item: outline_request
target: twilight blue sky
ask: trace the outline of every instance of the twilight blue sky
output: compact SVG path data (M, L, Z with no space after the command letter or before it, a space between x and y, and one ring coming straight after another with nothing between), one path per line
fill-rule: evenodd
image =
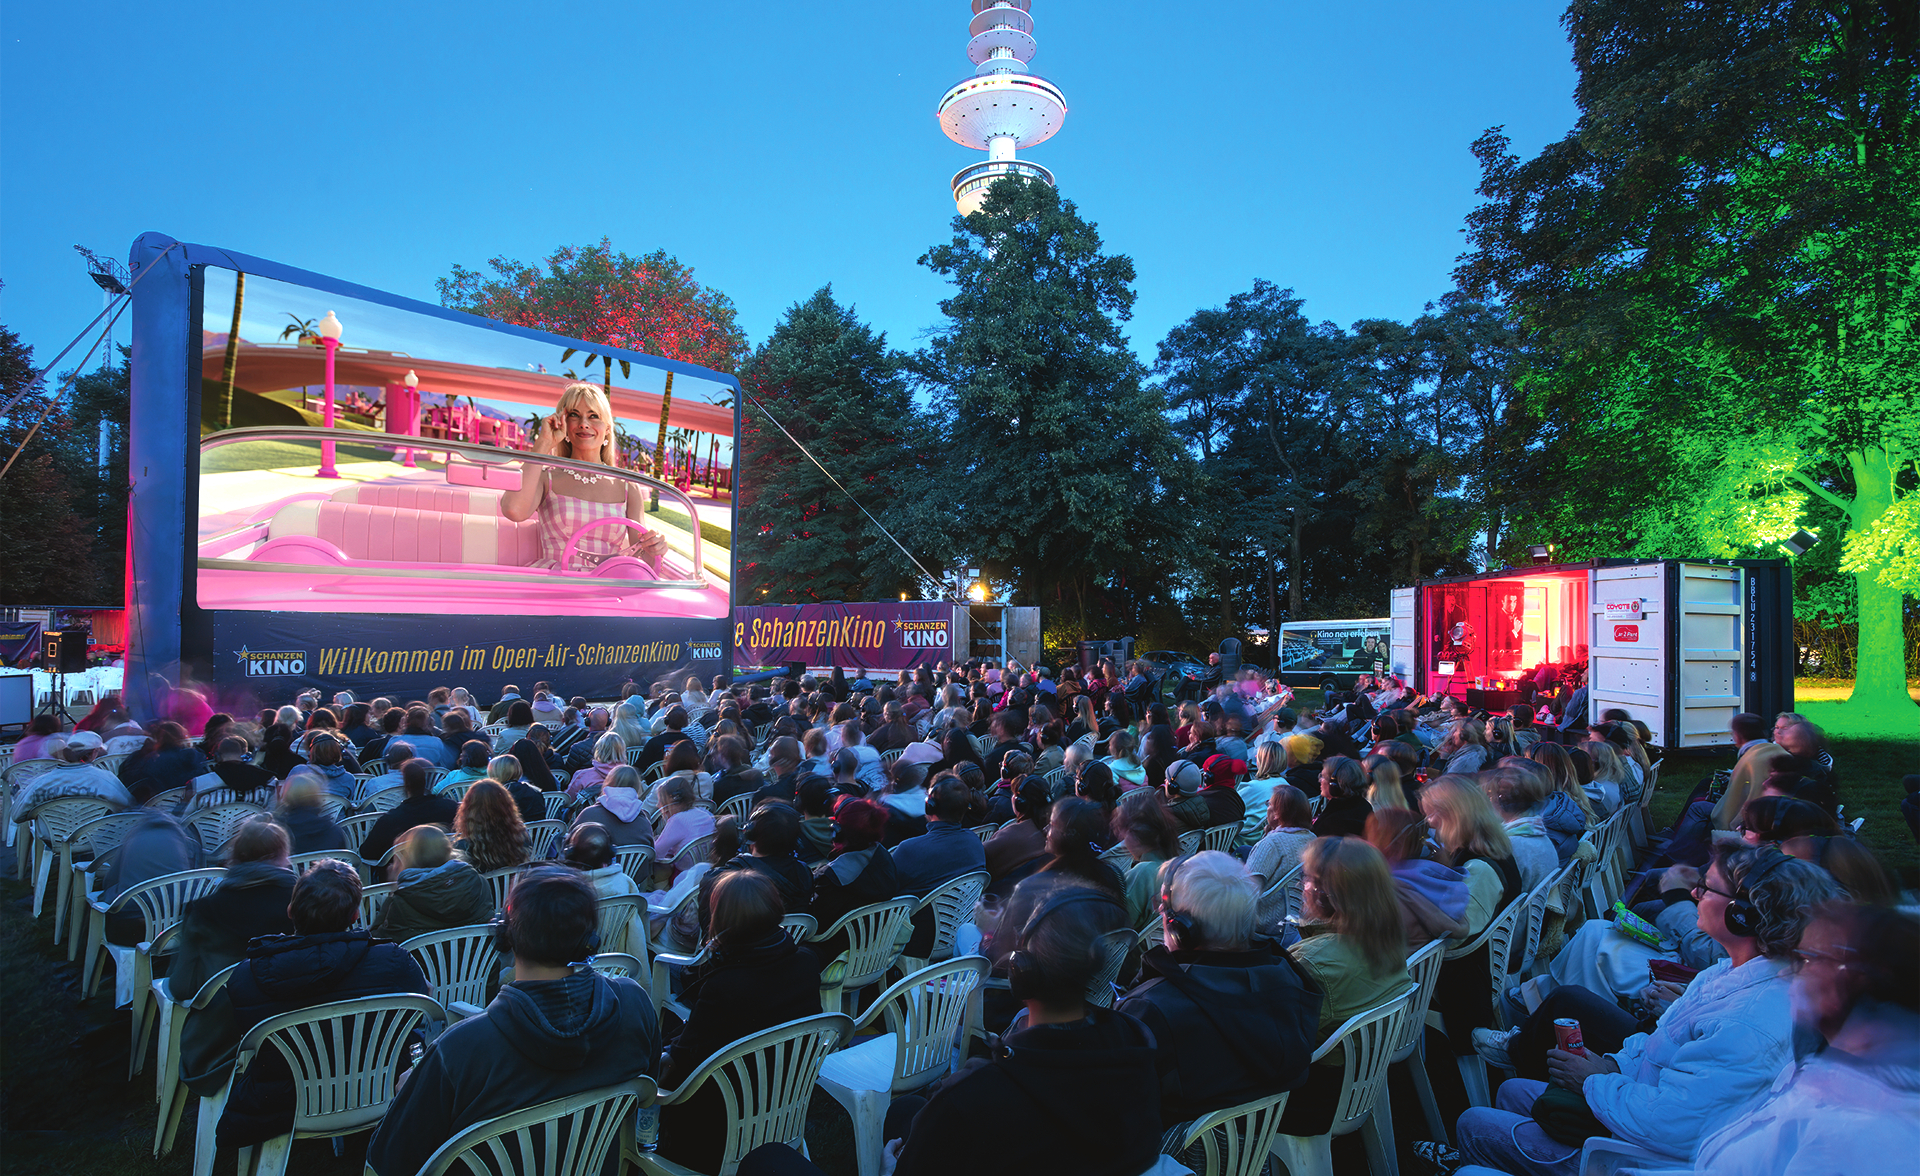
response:
M10 5L0 42L0 321L21 333L43 363L102 306L71 244L121 256L146 229L258 255L429 301L452 262L477 267L496 254L525 260L606 235L631 254L664 247L734 299L751 340L761 341L787 307L828 281L897 347L912 347L937 319L944 284L914 260L950 232L950 173L980 158L940 133L933 107L946 87L966 77L966 0L847 0L831 5L735 0L680 5L580 1L296 4L63 1ZM1485 127L1501 123L1528 155L1571 128L1573 76L1556 6L1543 0L1228 1L1183 7L1112 0L1035 0L1036 70L1063 88L1071 110L1061 133L1025 155L1049 167L1113 251L1133 256L1140 276L1131 340L1147 361L1170 326L1264 277L1298 290L1314 318L1410 317L1446 290L1478 174L1468 146Z

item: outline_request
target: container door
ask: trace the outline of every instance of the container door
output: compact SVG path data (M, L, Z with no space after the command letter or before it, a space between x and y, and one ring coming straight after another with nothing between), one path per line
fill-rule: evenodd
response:
M1390 624L1390 663L1392 673L1417 690L1422 686L1419 680L1420 660L1416 656L1416 626L1415 613L1417 589L1413 587L1391 589Z
M1669 570L1674 589L1674 620L1675 730L1669 746L1690 747L1732 744L1729 719L1743 707L1743 669L1746 633L1742 620L1745 570L1738 567L1674 561Z
M968 659L971 654L972 639L969 609L963 603L952 607L951 645L950 664L962 662Z
M1041 653L1040 610L1036 607L1008 607L1003 614L1003 632L1005 656L1016 659L1029 668L1038 662Z
M1596 722L1607 709L1623 709L1632 718L1645 723L1663 747L1671 742L1667 663L1668 649L1667 561L1650 561L1640 564L1597 568L1591 572L1588 689L1589 722Z

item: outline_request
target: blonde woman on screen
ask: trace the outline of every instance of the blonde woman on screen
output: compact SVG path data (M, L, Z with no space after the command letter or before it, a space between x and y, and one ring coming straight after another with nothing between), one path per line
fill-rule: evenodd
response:
M639 485L618 477L523 461L522 485L501 495L501 515L517 522L538 516L543 556L531 566L557 569L569 540L578 529L600 518L634 519L635 525L606 524L582 535L567 570L586 571L615 555L634 555L659 571L666 544L662 535L641 525L645 511L645 492ZM555 412L542 421L532 444L532 453L618 468L613 413L600 386L577 381L564 388Z

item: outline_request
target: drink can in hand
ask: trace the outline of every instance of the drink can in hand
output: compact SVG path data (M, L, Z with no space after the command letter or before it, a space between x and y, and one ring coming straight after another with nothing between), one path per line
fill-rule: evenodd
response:
M1580 1023L1576 1019L1568 1018L1560 1018L1553 1021L1558 1049L1581 1056L1586 1056Z

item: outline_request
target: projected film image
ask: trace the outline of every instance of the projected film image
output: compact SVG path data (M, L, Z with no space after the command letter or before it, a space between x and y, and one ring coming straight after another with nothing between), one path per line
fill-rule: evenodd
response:
M732 533L734 413L730 386L634 361L265 279L209 266L201 271L201 432L196 549L198 606L210 610L715 618L728 615Z

